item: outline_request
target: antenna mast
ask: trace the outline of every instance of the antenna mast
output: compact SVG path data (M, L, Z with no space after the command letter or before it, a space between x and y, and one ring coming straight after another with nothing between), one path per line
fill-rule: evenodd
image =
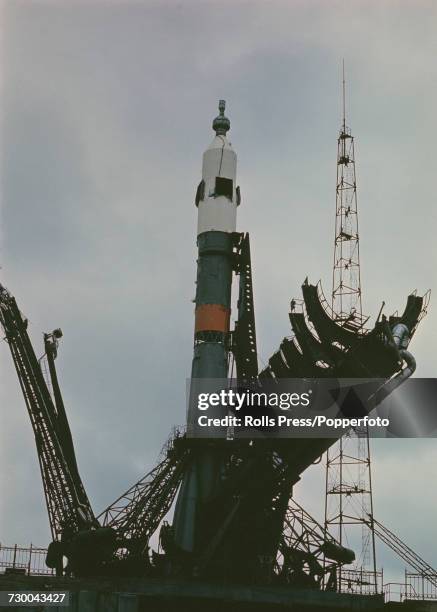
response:
M342 124L338 138L337 157L336 214L333 274L332 291L332 307L336 320L341 324L355 329L361 327L363 323L361 289L359 243L354 143L354 138L346 124L346 106L344 60L342 85L343 111Z
M342 65L342 84L343 104L343 120L342 124L343 128L343 132L345 132L346 128L345 116L346 112L345 107L345 69L344 60L343 58Z
M326 454L325 530L330 532L343 545L361 551L352 569L338 569L338 591L377 593L378 589L376 566L375 537L372 518L369 523L369 515L373 518L373 503L369 438L367 428L355 428L352 433L340 439ZM342 70L342 122L338 138L337 157L336 211L332 293L332 307L334 319L341 325L352 330L360 330L365 322L362 311L358 219L355 166L354 139L350 129L346 124L346 101L345 70L343 59ZM361 540L353 527L361 525Z

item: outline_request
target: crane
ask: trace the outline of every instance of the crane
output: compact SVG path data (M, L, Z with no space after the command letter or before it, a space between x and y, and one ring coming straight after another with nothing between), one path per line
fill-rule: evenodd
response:
M78 470L72 438L61 395L55 369L58 341L62 334L59 329L49 334L45 334L45 347L54 395L53 400L27 331L28 321L19 310L16 299L0 284L0 323L10 350L33 429L52 538L47 557L48 567L55 567L58 573L62 573L62 557L71 542L73 535L79 532L94 530L98 525Z

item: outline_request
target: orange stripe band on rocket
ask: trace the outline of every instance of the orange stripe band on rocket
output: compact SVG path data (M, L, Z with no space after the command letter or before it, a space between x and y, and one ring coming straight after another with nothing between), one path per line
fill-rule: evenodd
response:
M230 322L230 309L218 304L202 304L197 307L195 313L195 333L206 331L216 331L225 333L229 332Z

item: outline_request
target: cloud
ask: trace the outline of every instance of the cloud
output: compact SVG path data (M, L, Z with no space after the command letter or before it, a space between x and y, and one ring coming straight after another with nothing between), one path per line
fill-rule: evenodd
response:
M97 512L151 467L173 424L183 422L185 413L185 379L189 374L192 349L196 210L192 201L201 170L201 155L212 137L211 126L219 98L227 98L232 141L240 159L238 173L243 199L239 212L239 228L251 232L259 354L265 362L290 330L287 313L290 298L299 296L302 279L322 280L329 295L333 250L336 141L340 115L340 63L345 57L348 83L347 112L356 140L364 309L374 317L384 299L387 313L403 308L408 291L436 286L435 206L433 184L436 89L434 24L436 8L431 2L213 2L85 3L5 2L3 7L2 102L2 277L31 321L31 338L41 352L41 332L61 326L64 332L58 367L83 477ZM46 544L48 529L31 430L6 345L0 348L2 486L0 541ZM436 563L427 535L431 522L432 491L426 484L432 477L433 445L418 441L414 448L402 442L375 450L375 496L380 517ZM411 346L418 362L418 376L435 375L436 317L432 306ZM320 516L323 505L323 482L309 472L297 489ZM424 518L413 530L413 504L421 498Z

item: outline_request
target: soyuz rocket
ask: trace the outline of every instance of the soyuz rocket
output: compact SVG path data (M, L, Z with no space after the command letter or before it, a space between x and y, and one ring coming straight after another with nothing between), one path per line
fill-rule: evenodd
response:
M197 189L195 201L198 210L197 233L198 252L195 309L194 350L191 379L226 379L228 375L228 337L230 324L232 279L233 235L236 230L237 207L240 202L240 191L236 184L236 173L237 157L227 137L231 121L224 115L225 101L219 100L219 114L213 121L214 139L203 154L202 179ZM220 455L207 445L198 447L190 470L186 472L177 500L173 525L176 544L183 550L194 553L196 542L196 514L199 510L199 505L213 493L220 477ZM192 406L188 408L188 425L193 415Z
M219 106L220 115L213 120L213 128L216 134L212 142L203 155L202 178L196 193L196 203L198 210L197 239L198 253L197 267L194 350L192 378L226 378L228 369L226 343L230 322L232 271L233 234L236 230L236 214L239 201L239 190L236 186L236 155L226 135L230 128L230 120L224 116L225 101L220 99Z

